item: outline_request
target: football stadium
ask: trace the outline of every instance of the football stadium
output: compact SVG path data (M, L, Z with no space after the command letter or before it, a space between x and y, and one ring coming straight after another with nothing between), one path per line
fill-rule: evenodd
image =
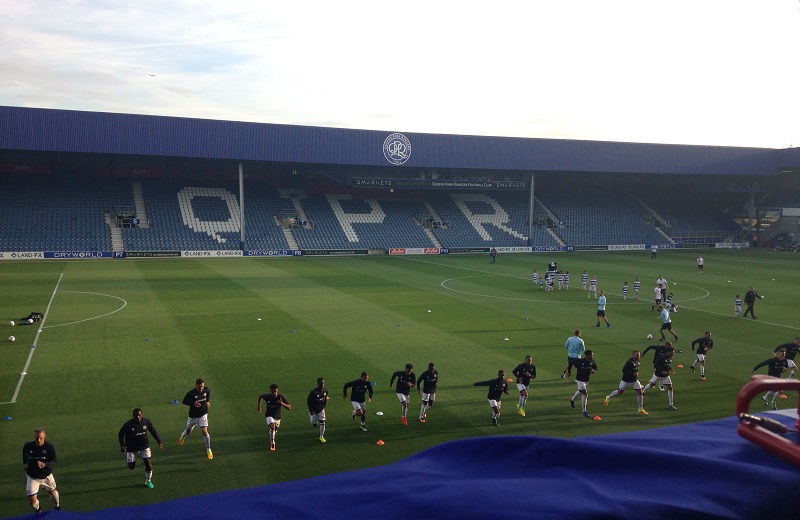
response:
M33 512L24 494L20 450L42 428L58 455L53 467L63 518L310 518L350 516L452 518L542 517L749 518L796 515L800 494L795 485L800 451L796 422L800 391L793 368L800 328L795 298L800 281L800 150L469 136L347 129L0 106L0 447L4 455L0 484L0 517L22 516ZM153 467L120 451L124 426L138 408L146 419ZM577 384L564 344L578 333L597 365ZM666 372L643 393L620 382L635 352L641 353L636 378L643 387L666 361ZM765 376L777 366L784 381L763 379L752 393L739 394L754 374ZM262 397L270 411L272 384L281 397L278 415L265 420ZM368 390L362 409L352 394L360 380ZM534 367L522 383L516 373L528 355ZM43 512L55 508L45 488L38 495ZM419 388L434 365L438 386ZM670 360L646 348L673 345ZM190 422L201 393L204 416ZM311 409L316 395L325 414Z

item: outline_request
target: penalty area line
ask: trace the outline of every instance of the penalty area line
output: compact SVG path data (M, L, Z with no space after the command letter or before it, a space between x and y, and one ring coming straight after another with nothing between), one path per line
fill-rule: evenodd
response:
M60 275L52 293L43 317L40 323L28 356L11 400L1 404L12 404L16 403L17 398L21 389L22 385L36 348L37 343L52 304L63 276L63 271Z

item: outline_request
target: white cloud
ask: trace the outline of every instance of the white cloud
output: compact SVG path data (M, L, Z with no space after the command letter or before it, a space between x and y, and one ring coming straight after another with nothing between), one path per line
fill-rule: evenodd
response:
M141 2L6 0L0 23L0 104L400 131L646 142L781 147L800 143L800 107L794 102L800 73L794 64L800 5L796 0L614 1L511 1L490 3L469 1L346 2L146 1Z

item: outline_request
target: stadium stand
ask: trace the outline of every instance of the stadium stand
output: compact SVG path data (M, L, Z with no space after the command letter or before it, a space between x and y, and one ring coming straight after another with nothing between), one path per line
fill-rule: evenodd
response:
M394 248L524 247L530 245L541 247L665 243L671 240L685 244L724 240L731 232L700 199L676 198L639 199L620 186L604 190L588 189L566 195L556 186L536 188L532 236L528 242L530 193L524 190L506 191L408 191L396 194L327 185L313 189L278 189L265 182L245 182L245 250L321 249L366 250ZM146 215L147 225L124 227L118 231L126 251L216 250L239 250L241 234L239 187L236 181L193 179L122 178L66 176L51 183L26 183L21 176L4 175L1 182L10 186L0 194L0 251L111 251L111 231L115 223L105 217L116 208L137 208Z
M450 227L434 229L433 232L444 247L511 247L528 245L529 211L529 194L525 191L513 191L511 192L493 192L489 194L470 192L433 193L427 198L441 219L451 223ZM541 226L535 226L531 244L538 246L556 246L561 245ZM546 219L547 213L543 208L535 205L535 220Z
M571 192L568 197L559 192L539 190L536 194L541 200L563 224L557 227L556 232L563 241L570 245L601 245L666 243L670 240L658 231L645 218L646 210L634 199L624 192L609 192L599 195L595 192Z
M111 251L111 241L109 229L103 216L113 207L132 204L130 190L125 191L125 184L108 180L59 178L49 182L31 182L23 176L4 175L0 192L0 251Z
M707 200L703 197L680 196L666 199L661 197L641 198L645 207L653 212L655 221L665 224L661 229L677 243L689 244L694 243L721 242L733 231L712 216L712 211L707 206Z
M156 251L161 250L222 250L239 248L239 234L241 226L237 193L239 188L235 185L217 186L198 185L196 181L189 185L184 181L157 181L152 179L141 184L149 218L149 227L122 229L126 250Z
M433 247L433 243L413 216L426 210L423 202L406 200L402 201L388 200L357 199L349 194L336 194L330 193L324 196L312 195L302 201L304 211L314 223L314 228L298 228L293 232L301 249L387 249L391 247Z

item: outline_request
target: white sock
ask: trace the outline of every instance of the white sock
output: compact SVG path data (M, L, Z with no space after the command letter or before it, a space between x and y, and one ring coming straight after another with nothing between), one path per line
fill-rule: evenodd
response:
M586 395L582 394L582 411L586 413L587 409L588 395Z
M667 391L668 401L669 405L673 405L673 390L669 389Z
M209 449L210 449L211 444L210 439L210 434L208 434L204 436L204 440L206 448Z

